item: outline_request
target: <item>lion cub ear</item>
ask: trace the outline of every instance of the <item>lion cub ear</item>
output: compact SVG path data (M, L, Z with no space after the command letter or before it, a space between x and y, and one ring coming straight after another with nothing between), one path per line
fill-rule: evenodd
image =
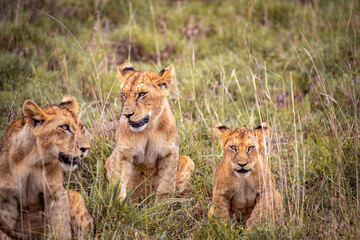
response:
M259 144L263 147L265 143L264 144L264 139L268 137L271 133L270 125L266 122L263 122L257 127L253 130L256 138Z
M161 90L168 94L169 91L171 87L173 78L174 70L174 69L173 65L170 65L170 66L166 68L159 72L160 79L157 80L156 83Z
M125 82L132 73L135 72L135 71L131 63L124 63L119 66L117 75L118 79L122 82Z
M41 126L46 119L47 119L47 115L44 112L37 104L30 100L26 100L23 106L23 112L24 116L28 121L29 125L34 127L35 128Z
M76 97L74 97L70 95L66 95L68 96L64 96L60 104L61 106L65 106L68 109L74 112L75 113L79 112L78 111L78 104L75 98Z
M215 132L221 139L221 145L223 149L224 147L224 146L228 139L232 131L232 130L227 127L224 125L220 123L217 123L214 128Z

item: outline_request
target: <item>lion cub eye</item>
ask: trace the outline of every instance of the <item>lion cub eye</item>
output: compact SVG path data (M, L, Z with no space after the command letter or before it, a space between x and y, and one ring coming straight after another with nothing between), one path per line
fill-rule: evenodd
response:
M235 151L236 153L237 149L235 145L231 145L230 148L234 151Z
M248 148L248 152L253 151L251 150L255 149L255 146L249 146Z
M67 131L71 132L70 127L67 125L61 125L60 128Z
M148 93L146 92L140 92L138 95L138 99L143 97Z

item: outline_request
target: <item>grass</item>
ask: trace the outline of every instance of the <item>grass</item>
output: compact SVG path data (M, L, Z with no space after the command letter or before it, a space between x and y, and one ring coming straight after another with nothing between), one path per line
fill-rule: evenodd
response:
M72 94L78 99L92 147L90 155L83 162L79 170L66 178L66 185L81 192L94 219L96 228L93 236L100 239L139 238L171 239L175 238L214 239L285 239L354 239L360 237L359 138L360 83L359 78L359 48L360 5L358 1L286 0L260 1L231 0L221 1L105 1L13 1L8 0L0 2L0 130L1 136L12 120L20 117L23 101L33 99L40 105L60 102L63 95ZM184 196L175 195L159 205L150 200L134 204L127 202L120 204L115 198L119 186L109 186L103 165L115 146L112 133L100 131L99 125L118 120L121 107L119 93L121 86L115 76L119 64L130 59L135 68L158 71L172 63L176 70L176 78L169 98L177 120L180 154L190 155L197 166L191 182L191 192ZM276 180L276 186L283 197L284 209L282 224L265 223L252 229L246 229L243 224L232 221L228 224L206 218L210 206L214 182L213 173L222 156L219 141L211 130L218 121L232 128L243 126L254 127L266 119L270 124L275 134L267 149L268 160Z

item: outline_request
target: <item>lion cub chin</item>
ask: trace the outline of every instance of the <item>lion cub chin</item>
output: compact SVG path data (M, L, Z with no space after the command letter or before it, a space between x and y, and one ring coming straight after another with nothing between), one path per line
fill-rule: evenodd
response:
M116 146L111 155L108 159L105 166L108 178L112 182L121 181L121 187L119 198L123 200L129 191L136 189L132 196L144 195L153 191L158 195L168 193L172 193L176 190L180 192L186 190L188 182L194 169L194 163L188 156L179 156L179 149L177 143L178 139L178 135L175 118L167 99L172 83L173 77L173 66L171 65L158 73L147 70L135 71L131 63L124 63L119 68L117 76L123 85L121 92L122 103L122 107L120 119L116 132Z
M224 155L216 171L215 180L215 186L213 190L213 201L214 205L209 210L209 217L218 216L227 220L235 214L237 220L241 220L246 221L246 225L250 227L255 223L260 221L264 217L271 217L275 220L280 220L282 209L282 201L281 196L275 188L275 183L273 175L266 161L261 153L265 144L265 139L271 132L268 123L263 123L253 130L243 127L233 130L221 124L215 125L215 133L221 138L221 146L224 151Z
M27 239L43 239L50 232L59 236L60 239L71 239L73 231L79 238L85 230L92 228L92 219L85 206L83 197L77 192L69 190L67 192L63 186L63 169L74 169L79 162L86 154L90 147L85 135L82 120L77 116L78 106L76 99L71 96L65 96L60 104L52 104L42 108L32 101L28 100L24 103L23 109L24 117L11 123L0 143L0 201L0 239L16 238Z

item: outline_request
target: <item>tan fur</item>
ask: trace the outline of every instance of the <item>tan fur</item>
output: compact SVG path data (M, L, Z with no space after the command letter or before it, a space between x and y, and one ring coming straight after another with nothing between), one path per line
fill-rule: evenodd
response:
M150 193L153 189L158 196L167 193L173 193L176 187L179 192L184 191L194 169L194 163L189 157L183 156L179 156L179 150L177 145L178 137L175 117L166 98L169 92L172 83L173 73L173 67L169 66L158 74L148 70L135 71L130 63L124 63L119 67L118 78L123 82L122 95L122 111L118 127L116 131L116 146L111 155L108 159L105 166L107 173L108 179L114 181L121 180L121 187L119 198L124 199L127 193L132 189L137 188L136 192L141 195L145 193ZM137 127L133 127L130 123L140 124L148 117L147 123Z
M282 206L281 196L275 188L275 183L273 175L266 161L261 153L264 146L264 137L270 133L270 127L266 122L253 130L243 127L237 129L233 131L218 123L215 127L215 132L221 139L221 144L224 151L224 155L217 169L215 179L215 186L213 190L213 202L216 207L212 206L209 212L209 217L217 215L227 220L235 214L237 220L246 220L246 224L249 228L263 217L272 217L276 220L280 220L281 216Z
M93 229L93 220L86 208L84 199L83 198L80 193L77 192L69 189L67 192L69 198L70 212L72 228L73 231L76 236L82 236L85 231Z
M67 159L70 163L74 163L74 157L78 160L86 155L89 145L82 128L84 123L77 116L78 105L74 97L66 95L60 105L49 105L42 109L30 100L25 101L23 109L24 118L15 121L10 125L2 139L0 146L0 217L12 231L28 238L45 238L49 231L57 235L62 239L71 239L69 197L63 186L63 167L68 169L73 168L75 164L67 165L60 161L60 153L63 154L62 160ZM4 233L0 231L0 239L7 239ZM5 228L0 222L0 229Z

